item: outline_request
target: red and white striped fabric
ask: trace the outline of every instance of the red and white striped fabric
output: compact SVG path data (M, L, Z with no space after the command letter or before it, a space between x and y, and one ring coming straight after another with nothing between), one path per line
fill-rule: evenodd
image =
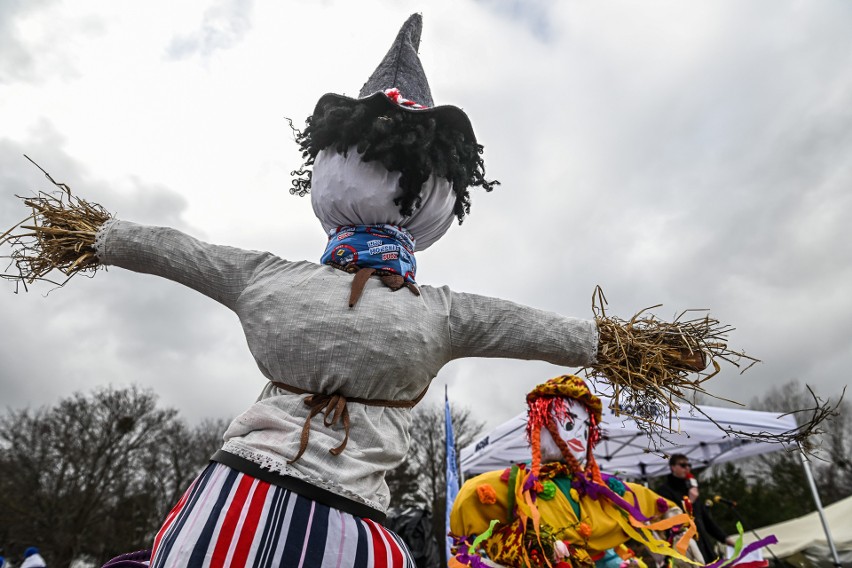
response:
M353 516L239 472L222 464L211 463L193 483L170 513L156 537L150 566L154 568L179 567L230 567L235 566L305 568L323 567L340 568L417 568L404 542L395 534L374 521Z

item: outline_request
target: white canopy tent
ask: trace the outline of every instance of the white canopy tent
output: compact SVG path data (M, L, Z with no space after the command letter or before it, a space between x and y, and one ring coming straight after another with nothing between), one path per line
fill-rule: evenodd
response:
M651 441L634 420L623 415L616 417L607 397L601 396L603 411L601 428L602 438L594 453L602 471L630 478L646 478L668 474L668 461L658 453L680 453L687 455L696 467L707 466L783 449L779 444L737 438L723 431L719 427L754 433L780 434L796 428L795 418L790 415L750 410L703 406L698 407L720 426L698 412L683 412L675 418L672 425L681 432L666 435L657 454L649 450ZM526 415L524 411L460 451L460 470L465 477L502 468L531 459L530 449L525 437Z
M784 522L756 529L753 534L746 532L744 541L746 545L753 542L760 536L775 535L778 540L777 544L768 547L778 558L786 558L800 553L815 565L826 565L832 558L825 532L820 525L819 510L806 515ZM832 528L832 536L842 563L845 567L852 564L852 497L848 497L824 508L824 517Z

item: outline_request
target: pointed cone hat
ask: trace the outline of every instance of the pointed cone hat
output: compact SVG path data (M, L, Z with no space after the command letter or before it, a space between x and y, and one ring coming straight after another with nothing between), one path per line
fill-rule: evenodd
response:
M378 116L390 109L402 109L407 112L431 115L440 123L458 130L469 140L476 141L470 121L464 111L457 107L450 105L434 106L431 91L418 53L422 28L422 18L420 14L412 14L400 29L390 49L361 89L357 99L331 93L321 96L314 110L314 116L322 113L327 106L363 104Z

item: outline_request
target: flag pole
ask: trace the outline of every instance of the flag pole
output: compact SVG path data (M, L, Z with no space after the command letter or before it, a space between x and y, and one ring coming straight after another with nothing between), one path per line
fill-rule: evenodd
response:
M445 425L446 479L445 533L446 537L446 557L447 563L452 557L451 550L452 539L449 535L450 529L450 515L454 501L459 491L459 482L455 448L454 434L448 397L448 388L445 384Z
M821 522L826 539L833 561L833 566L838 567L842 566L835 544L830 531L829 526L813 476L808 459L800 443L797 443L801 460L805 474L806 479L810 488L814 502L816 506L819 518Z

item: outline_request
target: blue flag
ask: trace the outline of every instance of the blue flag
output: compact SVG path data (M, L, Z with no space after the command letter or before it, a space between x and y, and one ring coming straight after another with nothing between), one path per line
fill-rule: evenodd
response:
M456 458L453 427L446 385L445 387L445 427L446 449L446 504L445 533L449 533L450 529L450 513L455 499L459 491L459 482ZM450 550L452 542L452 538L447 535L446 539L447 561L452 557Z

